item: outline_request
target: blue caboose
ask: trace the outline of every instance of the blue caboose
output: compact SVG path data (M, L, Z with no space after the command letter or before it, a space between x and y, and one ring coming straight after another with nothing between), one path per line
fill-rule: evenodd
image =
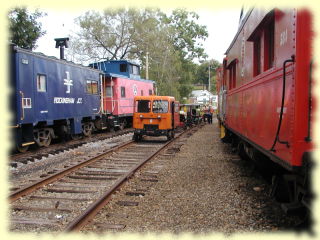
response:
M100 79L102 72L97 70L70 62L27 50L12 46L11 51L11 77L10 81L11 85L15 91L12 95L11 106L14 116L12 125L15 129L15 135L18 149L21 151L26 150L29 145L36 143L40 146L48 146L53 138L71 136L82 133L89 136L94 126L94 121L100 118L100 108L101 104L100 95Z

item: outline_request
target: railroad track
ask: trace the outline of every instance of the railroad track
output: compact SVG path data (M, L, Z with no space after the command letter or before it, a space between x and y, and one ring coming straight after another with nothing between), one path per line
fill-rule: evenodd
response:
M23 153L17 153L13 154L9 157L10 161L9 164L11 168L16 168L22 165L26 165L42 159L51 155L57 154L68 150L76 148L84 144L92 142L99 140L103 140L112 138L118 136L124 135L133 132L133 128L130 128L119 131L110 133L101 133L93 136L89 138L85 138L76 140L72 140L64 143L59 143L53 144L46 148L41 148L33 150Z
M11 204L11 225L10 229L13 231L34 231L38 232L47 231L72 231L82 229L87 223L91 219L98 213L101 208L105 206L110 199L113 193L140 168L148 161L154 157L182 135L189 134L197 129L191 129L180 134L174 139L168 142L164 141L147 142L147 141L137 143L132 141L127 142L112 149L102 154L76 164L46 177L39 181L12 192L9 197Z

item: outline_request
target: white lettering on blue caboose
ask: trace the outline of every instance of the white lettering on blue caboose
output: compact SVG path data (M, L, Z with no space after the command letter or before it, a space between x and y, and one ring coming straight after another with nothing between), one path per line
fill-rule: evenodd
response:
M54 104L72 104L76 101L74 100L76 99L72 98L56 97L55 97L54 98Z
M73 87L73 80L70 79L70 73L67 71L65 72L67 77L66 78L65 80L64 78L64 85L68 86L67 87L67 89L66 93L70 93L70 89L72 85Z

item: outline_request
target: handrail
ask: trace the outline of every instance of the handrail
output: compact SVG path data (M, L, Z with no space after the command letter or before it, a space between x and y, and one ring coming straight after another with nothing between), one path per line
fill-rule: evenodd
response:
M111 105L111 114L113 114L115 107L115 105L113 103L113 89L114 91L113 86L112 76L111 75L111 80L110 84L111 88L111 102L112 100Z
M21 102L22 116L21 115L20 120L24 120L24 116L25 117L23 104L24 94L22 91L19 91L19 92L21 96Z
M101 73L99 77L100 79L100 108L98 113L97 114L101 113L99 112L103 113L104 111L104 104L103 100L104 101L103 97L104 95L104 78L103 78Z
M293 54L290 59L285 60L283 63L283 82L282 95L281 108L280 112L280 116L278 124L277 132L272 146L269 150L275 152L275 150L274 148L277 142L281 143L282 144L286 144L288 148L289 146L289 142L287 141L281 141L279 138L279 134L280 132L283 115L284 103L285 95L285 91L286 73L286 64L289 62L293 62L295 61L295 57Z
M311 119L312 101L312 70L313 60L311 60L309 68L309 80L308 97L308 122L307 137L305 137L305 141L307 142L311 142L312 141L311 136Z

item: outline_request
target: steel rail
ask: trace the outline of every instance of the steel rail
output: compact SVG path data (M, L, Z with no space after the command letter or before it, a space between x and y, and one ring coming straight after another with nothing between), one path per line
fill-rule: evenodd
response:
M64 143L60 142L59 143L51 144L50 145L48 148L41 148L35 151L29 151L21 153L16 153L9 155L9 159L12 161L15 161L15 158L19 157L23 157L27 156L31 154L43 154L43 156L47 155L48 154L52 154L52 152L56 152L58 150L65 150ZM105 138L99 139L97 140L102 140L109 139L116 136L121 136L121 135L133 132L132 128L128 128L118 132L110 134L110 137L108 134ZM79 140L72 140L68 141L68 144L73 144L73 143L77 144L82 145L85 139L86 140L88 139L86 138ZM50 150L51 146L53 148L51 152L42 153L43 150ZM86 142L84 143L87 143L94 142L91 140ZM73 147L68 148L68 150L74 149L73 148ZM78 145L76 145L77 148ZM76 143L79 142L81 143Z
M80 215L66 227L65 231L69 232L74 231L80 231L89 221L93 219L98 212L108 203L113 192L114 192L119 189L122 185L124 183L139 169L146 163L152 159L156 156L169 145L173 142L178 139L183 135L195 128L191 128L186 131L185 131L180 134L175 138L169 141L162 147L146 159L142 161L137 165L135 166L127 173L116 181L109 190L98 199L94 202ZM198 125L201 126L203 125Z
M65 169L43 179L35 183L33 183L15 191L9 195L9 202L11 203L22 197L31 193L45 185L46 185L55 181L78 169L88 165L102 158L106 155L114 151L116 151L133 143L132 139L129 141L124 143L120 145L116 146L101 154L90 159L84 161L80 163Z

